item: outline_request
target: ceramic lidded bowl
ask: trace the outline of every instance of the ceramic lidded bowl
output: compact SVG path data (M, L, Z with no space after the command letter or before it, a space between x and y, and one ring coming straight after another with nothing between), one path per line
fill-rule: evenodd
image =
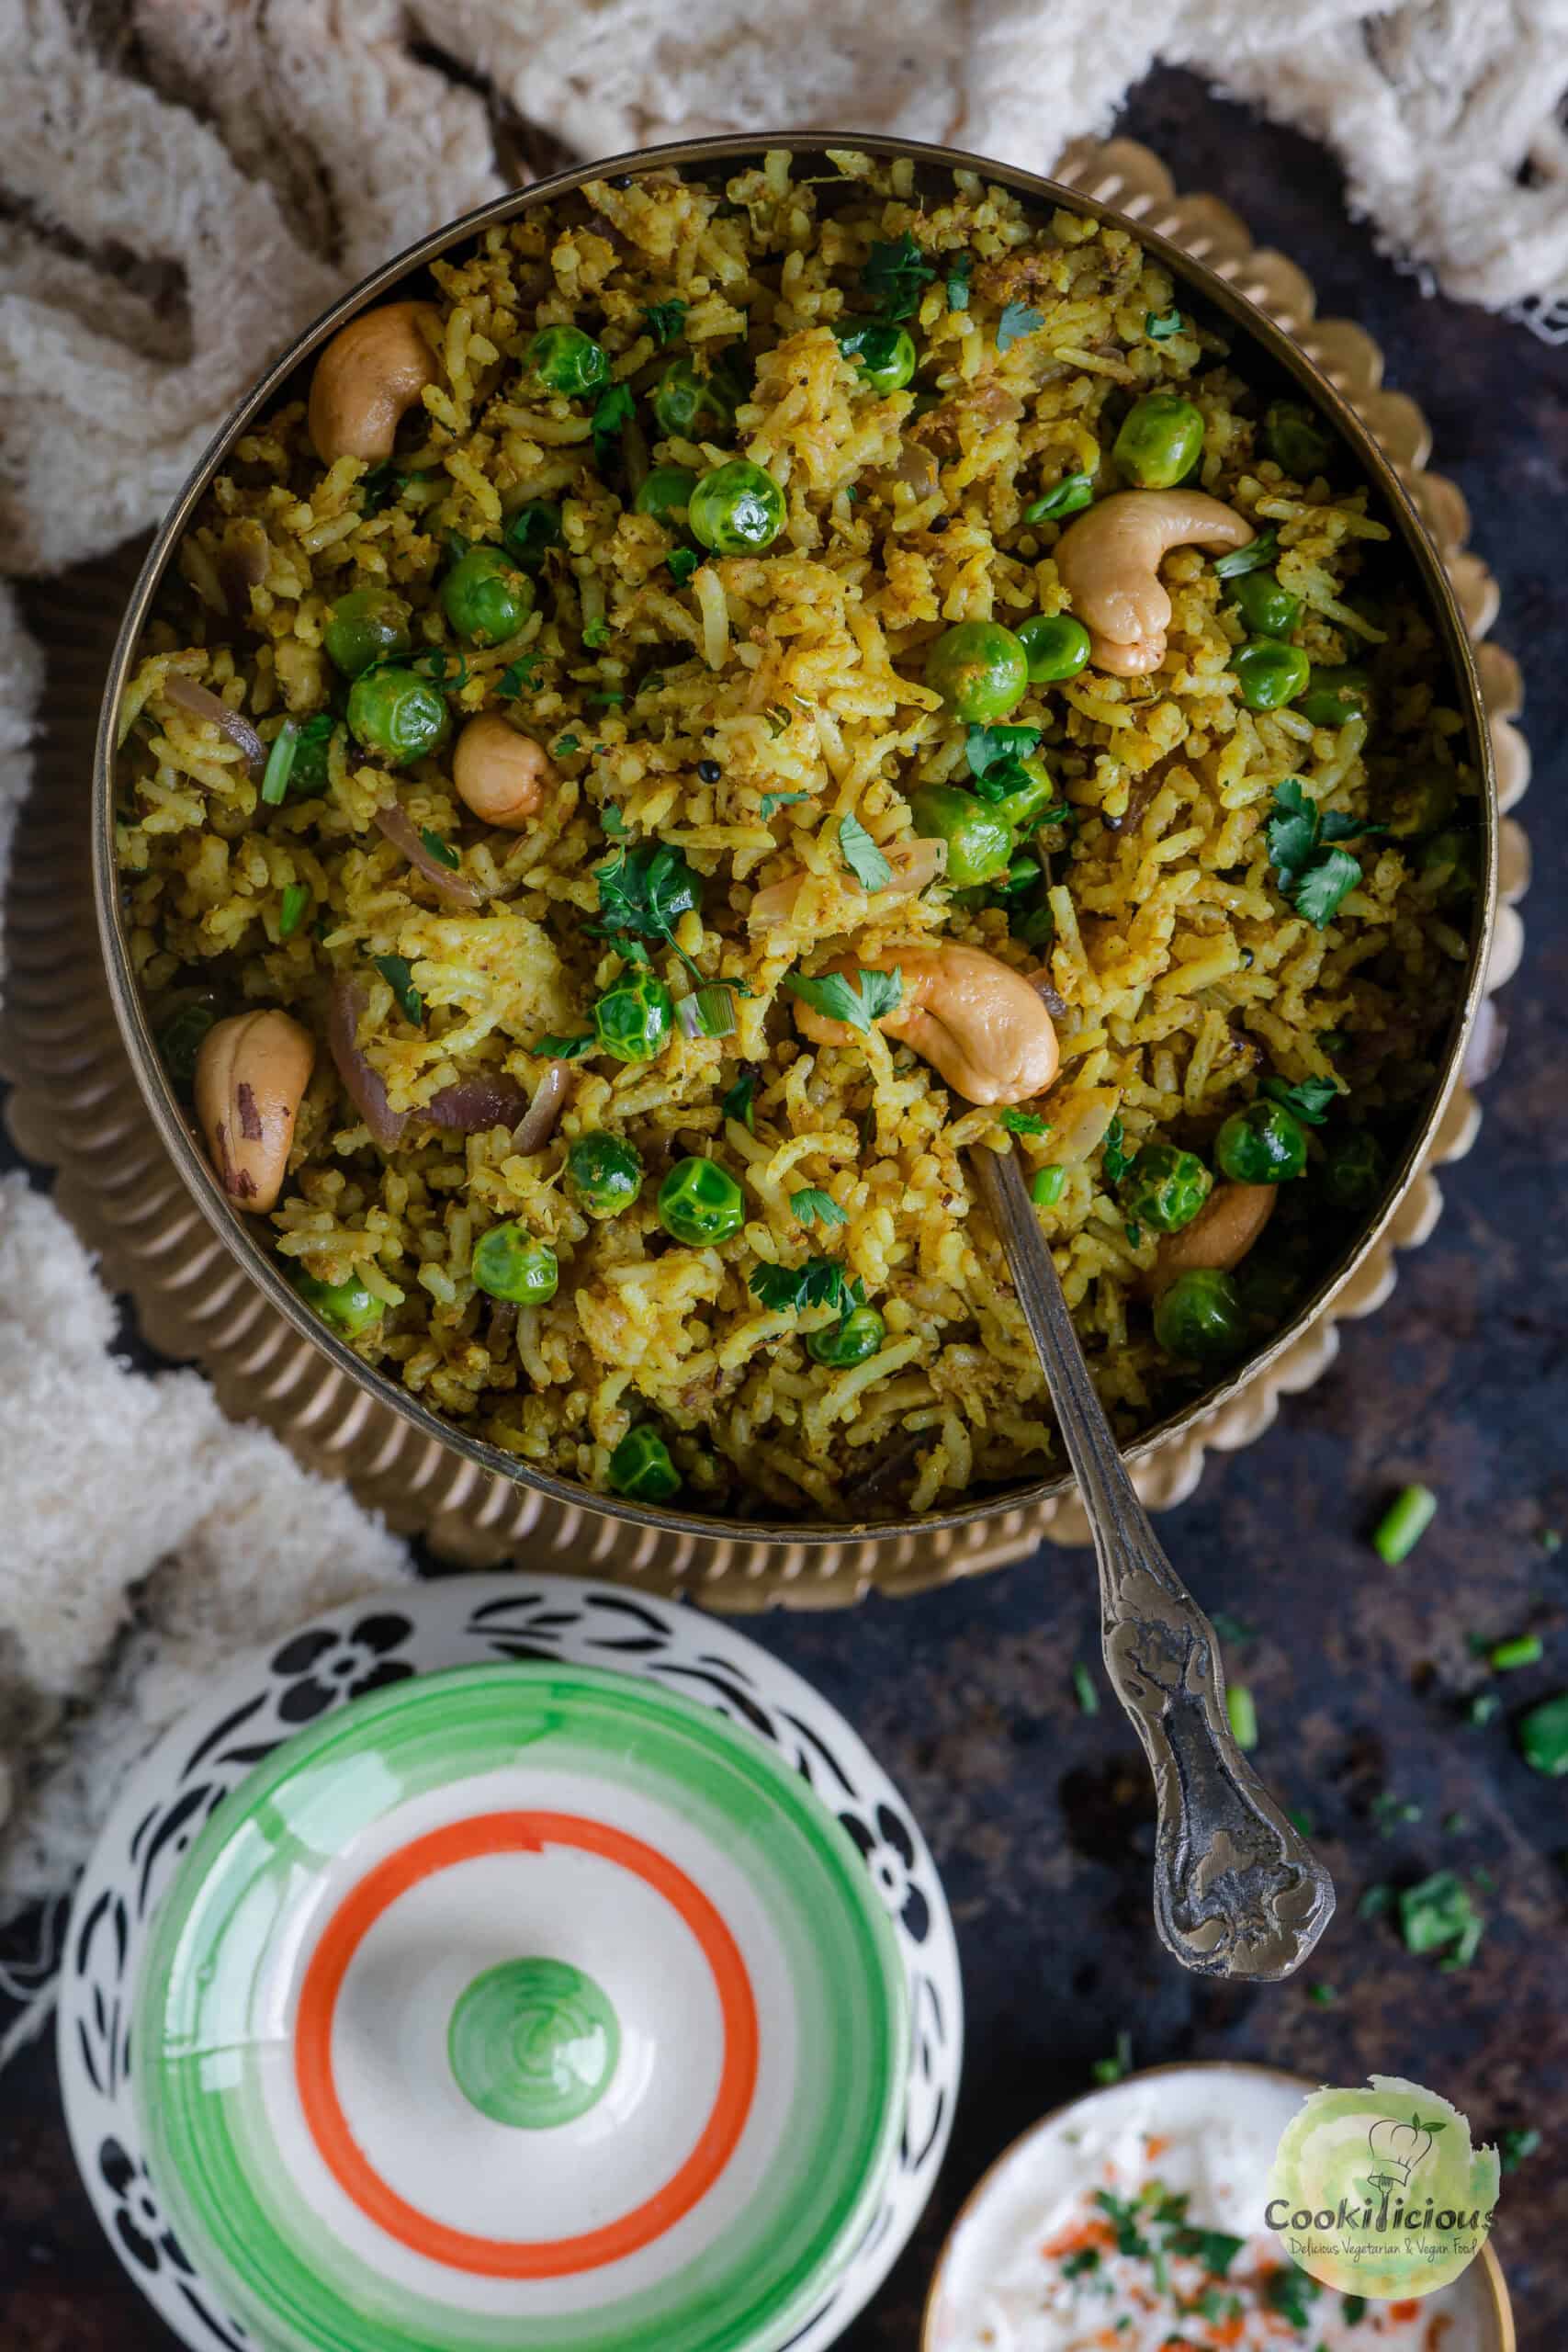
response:
M908 2022L904 1975L889 1921L846 1834L805 1783L711 1711L628 1678L563 1664L504 1663L423 1677L371 1694L285 1744L220 1805L164 1898L138 1990L133 2034L149 2166L183 2245L266 2352L474 2352L526 2342L532 2352L656 2341L670 2352L773 2352L796 2332L856 2246L892 2161L906 2080Z

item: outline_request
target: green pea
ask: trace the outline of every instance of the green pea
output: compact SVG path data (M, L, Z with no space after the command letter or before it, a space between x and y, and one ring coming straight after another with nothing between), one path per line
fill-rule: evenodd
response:
M915 345L907 329L883 322L856 319L839 322L833 331L845 356L854 361L861 378L875 390L884 394L904 388L912 379L919 360Z
M1228 1273L1201 1268L1179 1274L1160 1295L1154 1306L1154 1330L1158 1344L1169 1354L1208 1362L1223 1361L1237 1354L1247 1342L1246 1317L1236 1283Z
M1314 666L1311 670L1307 691L1300 696L1299 708L1314 726L1338 727L1353 717L1371 718L1372 691L1367 671L1356 665Z
M569 396L583 395L605 384L610 374L609 360L602 345L581 330L570 325L553 325L541 330L533 338L527 349L527 361L541 382L550 390Z
M1446 829L1434 835L1424 846L1419 863L1423 875L1437 878L1439 901L1474 897L1480 882L1474 837L1455 829Z
M562 509L555 502L537 500L525 503L508 518L502 537L520 564L532 571L541 567L547 549L561 543L563 528Z
M1326 1197L1337 1207L1354 1211L1368 1206L1382 1189L1387 1163L1382 1148L1370 1130L1361 1127L1346 1136L1329 1151L1322 1170L1322 1185Z
M626 972L597 1000L593 1013L594 1030L601 1048L624 1063L637 1064L655 1060L670 1042L674 1022L673 1000L666 985L651 971L634 967Z
M650 1424L635 1425L614 1450L608 1464L608 1479L612 1490L626 1498L649 1502L667 1501L680 1491L682 1482L662 1436Z
M1241 574L1229 583L1229 595L1250 632L1269 638L1288 639L1297 625L1302 609L1302 599L1283 588L1272 570L1259 569Z
M577 1136L569 1146L565 1182L576 1201L590 1216L613 1218L633 1205L640 1193L644 1174L642 1159L634 1145L599 1130Z
M1155 1142L1143 1145L1120 1183L1120 1203L1127 1220L1162 1233L1181 1231L1198 1215L1212 1189L1213 1178L1201 1160L1191 1153L1168 1144Z
M1298 1179L1304 1171L1307 1156L1306 1135L1301 1124L1285 1105L1262 1095L1224 1121L1215 1139L1214 1157L1222 1174L1245 1185L1276 1183Z
M450 716L446 698L433 684L413 672L397 668L377 668L356 678L349 693L346 714L350 731L363 747L395 763L431 753L440 747L449 732Z
M977 620L959 623L938 638L928 651L924 673L926 684L941 695L949 712L969 723L987 723L1003 720L1028 690L1028 655L1019 638L998 622Z
M494 1226L477 1241L472 1255L470 1270L475 1283L492 1297L522 1305L541 1306L555 1296L558 1284L558 1265L553 1249L531 1236L525 1227L514 1221Z
M675 1239L696 1247L720 1242L739 1231L746 1219L744 1194L739 1182L718 1163L704 1157L690 1157L676 1162L661 1182L657 1199L658 1214L666 1231Z
M1249 709L1270 712L1288 704L1305 688L1311 669L1307 655L1299 649L1271 637L1250 638L1233 656L1233 665L1241 688L1241 699Z
M495 645L513 634L527 617L536 601L533 584L510 555L499 547L485 545L469 548L446 574L440 588L441 604L454 630L465 643L478 646Z
M1309 481L1327 469L1336 447L1311 410L1300 402L1280 400L1270 404L1266 413L1263 432L1265 451L1284 471L1300 481Z
M948 845L944 878L954 888L964 889L988 883L1006 871L1018 842L1014 829L975 794L954 786L922 786L910 794L910 807L917 831L924 837L942 839Z
M1136 401L1124 420L1113 446L1113 458L1123 476L1137 487L1169 488L1179 482L1202 455L1205 424L1201 412L1191 401L1173 393L1151 393Z
M1022 623L1016 635L1025 650L1030 683L1062 683L1077 675L1089 662L1092 639L1083 624L1067 613L1052 616L1038 615Z
M852 1309L836 1324L809 1335L806 1342L808 1354L818 1363L836 1369L856 1365L877 1352L886 1339L886 1325L880 1313L868 1306Z
M724 376L699 374L689 358L678 358L670 365L652 395L651 405L655 421L664 434L684 439L713 438L733 427L739 392Z
M665 522L687 509L697 482L697 476L687 469L677 466L661 466L652 469L637 493L633 511Z
M1458 798L1458 778L1450 769L1430 766L1421 771L1394 794L1387 830L1395 839L1413 839L1441 831L1453 813Z
M178 1091L188 1097L194 1086L197 1063L202 1043L219 1017L215 1005L209 1000L191 1000L173 1011L154 1033L154 1042L168 1075Z
M335 1284L318 1280L301 1268L294 1272L291 1279L301 1298L325 1321L346 1338L358 1337L379 1320L384 1311L384 1302L355 1278Z
M334 602L323 632L323 640L330 658L344 675L355 679L374 661L408 652L411 641L407 628L408 607L401 598L385 588L370 586L353 590Z
M733 459L709 472L700 480L688 503L688 526L701 545L720 555L737 555L766 549L783 527L786 511L784 492L769 472L747 459Z

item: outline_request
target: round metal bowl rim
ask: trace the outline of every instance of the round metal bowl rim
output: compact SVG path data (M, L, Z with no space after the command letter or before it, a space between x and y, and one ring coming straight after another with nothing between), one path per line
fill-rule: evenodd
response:
M178 494L149 549L117 639L106 683L94 759L93 887L111 1003L142 1097L189 1194L224 1245L280 1314L359 1387L386 1403L424 1434L491 1474L573 1507L658 1532L750 1543L829 1545L951 1530L1054 1500L1072 1487L1068 1470L925 1514L853 1522L724 1517L648 1505L591 1489L487 1443L359 1358L310 1310L221 1193L167 1080L152 1038L119 921L113 806L118 708L154 595L184 529L231 445L283 388L302 361L355 312L459 242L592 180L652 167L757 160L771 149L863 152L940 169L965 171L1006 187L1036 207L1058 208L1125 231L1255 341L1330 415L1396 522L1432 603L1464 708L1470 753L1480 777L1485 853L1466 991L1438 1082L1394 1184L1352 1252L1266 1348L1249 1356L1228 1381L1169 1414L1122 1450L1133 1464L1235 1397L1327 1311L1380 1242L1423 1164L1461 1074L1466 1041L1483 997L1495 909L1499 821L1490 738L1468 637L1443 563L1397 472L1352 407L1286 333L1224 278L1124 211L1045 177L955 148L879 134L784 131L673 141L571 167L492 200L419 240L360 281L296 336L220 426Z
M1099 2098L1112 2086L1102 2086L1058 2102L1019 2132L987 2166L964 2199L943 2239L926 2293L921 2320L919 2352L935 2352L932 2336L938 2300L959 2233L985 2198L997 2176L1020 2151L1062 2119ZM1285 2084L1306 2097L1321 2087L1319 2081L1266 2063L1226 2059L1191 2059L1167 2062L1138 2069L1123 2079L1143 2081L1168 2075L1207 2072L1244 2075ZM1488 2235L1475 2258L1484 2276L1496 2333L1495 2343L1483 2347L1483 2352L1517 2352L1516 2330L1505 2273Z

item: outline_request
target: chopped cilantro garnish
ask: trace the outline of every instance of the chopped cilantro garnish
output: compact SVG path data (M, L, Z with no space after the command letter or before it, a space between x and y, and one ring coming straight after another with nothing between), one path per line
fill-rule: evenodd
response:
M1145 332L1150 339L1158 342L1168 340L1182 331L1185 322L1182 312L1178 307L1162 313L1146 312L1145 323Z
M1268 2276L1265 2287L1265 2300L1295 2327L1304 2330L1310 2325L1309 2305L1316 2301L1323 2290L1320 2282L1300 2268L1293 2265L1276 2269Z
M756 1075L746 1071L721 1099L721 1111L727 1120L733 1119L744 1125L750 1131L754 1132L753 1100L758 1082Z
M525 503L510 517L503 534L504 541L526 569L541 564L547 549L560 543L562 536L561 508L552 501L536 500Z
M1277 1076L1263 1080L1261 1091L1291 1111L1297 1119L1307 1125L1319 1125L1325 1123L1328 1109L1338 1098L1339 1091L1333 1080L1313 1078L1292 1084Z
M415 476L406 471L399 470L389 461L373 467L361 477L358 486L362 514L367 516L375 514L395 500L400 499L403 492Z
M559 738L552 748L554 756L565 757L575 753L579 748L579 739L571 733L566 733Z
M606 837L614 841L623 842L630 838L629 831L619 808L612 804L606 804L600 812L601 826Z
M580 1058L596 1050L598 1040L593 1032L568 1036L550 1035L543 1037L526 1050L537 1058L569 1059Z
M912 234L907 232L897 240L874 242L863 272L863 284L884 319L894 323L911 317L919 307L921 288L935 277L936 271L927 263Z
M1032 786L1033 780L1022 763L1036 752L1041 740L1041 729L1024 724L995 725L969 724L965 734L965 754L976 791L982 799L996 801Z
M604 616L600 615L588 621L582 630L583 644L592 650L601 650L610 642L612 632L609 622Z
M440 835L429 828L421 828L419 838L429 854L448 870L458 870L461 862L459 854L442 839Z
M662 349L679 338L683 330L687 307L685 301L676 297L665 301L649 306L643 312L644 324L659 347Z
M1242 2238L1218 2231L1182 2227L1173 2233L1168 2243L1171 2254L1198 2260L1210 2276L1222 2278L1228 2277L1231 2267L1245 2243Z
M677 546L671 550L666 560L668 569L677 584L684 584L692 576L699 566L701 559L696 549Z
M887 859L865 828L850 813L840 820L837 838L839 848L846 865L869 893L885 889L892 876L892 868Z
M764 820L769 820L779 808L807 801L811 797L805 792L794 791L766 793L761 798L761 815Z
M968 310L970 300L970 282L973 267L973 256L964 251L950 257L945 288L949 311L963 311Z
M297 797L321 791L326 786L329 748L336 723L329 711L320 711L301 724L296 740L294 758L288 779L291 797Z
M1094 2201L1107 2216L1115 2230L1118 2252L1124 2256L1147 2257L1152 2250L1137 2228L1138 2213L1135 2204L1117 2198L1111 2190L1095 2191Z
M852 1298L854 1286L847 1281L842 1261L832 1258L813 1256L796 1269L783 1265L759 1265L750 1278L748 1288L770 1312L799 1312L824 1306L841 1313Z
M1020 1135L1042 1136L1049 1132L1049 1124L1041 1115L1009 1106L999 1113L999 1124L1010 1132Z
M499 678L495 691L501 699L513 700L519 698L532 683L538 667L540 657L535 654L525 654L511 663Z
M1099 2249L1093 2246L1087 2246L1069 2256L1064 2260L1061 2267L1063 2276L1069 2278L1084 2275L1098 2268L1100 2258Z
M1005 352L1012 344L1032 334L1043 323L1043 314L1022 303L1014 302L1005 305L998 321L996 341L998 353Z
M1112 1117L1105 1135L1102 1159L1102 1170L1107 1182L1113 1185L1118 1184L1132 1164L1134 1155L1125 1150L1123 1124L1120 1116Z
M606 471L617 449L622 428L635 417L635 401L626 384L619 383L607 387L599 396L592 416L592 432L596 467L602 473Z
M807 1187L793 1193L790 1196L791 1210L798 1222L807 1227L819 1221L825 1227L840 1227L847 1223L847 1213L824 1191Z
M664 842L645 842L630 850L618 846L609 860L596 870L599 898L599 921L588 929L613 941L623 950L645 939L662 940L672 947L701 987L705 978L674 940L674 925L681 916L701 906L701 884L681 851Z
M1348 895L1361 883L1362 876L1359 861L1345 849L1333 847L1324 851L1295 888L1292 899L1298 912L1321 931L1331 922Z
M412 984L411 962L399 955L387 955L374 959L375 967L387 981L405 1018L413 1025L422 1025L423 1019L423 999Z
M1282 891L1302 915L1322 930L1361 878L1359 862L1347 851L1333 844L1383 832L1384 826L1335 812L1323 813L1308 797L1300 777L1290 776L1280 783L1266 827L1269 852Z
M868 1035L874 1022L897 1009L902 998L902 974L897 967L891 972L860 969L853 977L841 973L829 973L812 978L792 971L784 976L783 985L823 1017L845 1023Z

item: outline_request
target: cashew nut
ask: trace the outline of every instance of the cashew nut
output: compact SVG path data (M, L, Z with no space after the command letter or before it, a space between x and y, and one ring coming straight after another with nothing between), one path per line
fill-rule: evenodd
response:
M454 755L454 783L460 799L483 822L501 829L521 831L540 808L558 774L548 755L537 742L515 730L501 714L484 713L469 720L459 734Z
M440 370L421 326L422 321L439 322L436 306L418 301L388 304L366 311L349 322L328 344L316 363L309 401L308 423L312 444L324 465L346 455L377 463L391 458L398 424L426 385L437 379Z
M1180 1274L1198 1270L1230 1272L1247 1257L1263 1232L1278 1204L1279 1186L1224 1182L1214 1187L1197 1216L1185 1227L1161 1240L1154 1267L1144 1282L1151 1295L1163 1290Z
M1245 547L1255 536L1252 526L1223 503L1199 491L1132 490L1112 494L1091 506L1064 528L1055 551L1056 571L1075 614L1091 632L1091 662L1116 675L1133 675L1155 670L1164 658L1172 604L1157 575L1160 561L1172 548L1188 543L1216 549Z
M878 1022L879 1029L911 1045L965 1100L977 1104L1012 1104L1037 1095L1052 1083L1058 1067L1058 1048L1051 1015L1024 977L984 951L950 944L939 948L888 951L871 964L851 953L828 968L852 976L859 969L899 970L903 981L900 1003ZM854 1034L849 1025L819 1013L797 1000L795 1006L795 1023L804 1035L820 1044L846 1043Z
M237 1205L254 1213L268 1210L276 1204L287 1169L298 1111L312 1071L316 1048L310 1034L284 1012L270 1009L239 1015L218 1023L202 1040L195 1073L195 1107L226 1194Z

